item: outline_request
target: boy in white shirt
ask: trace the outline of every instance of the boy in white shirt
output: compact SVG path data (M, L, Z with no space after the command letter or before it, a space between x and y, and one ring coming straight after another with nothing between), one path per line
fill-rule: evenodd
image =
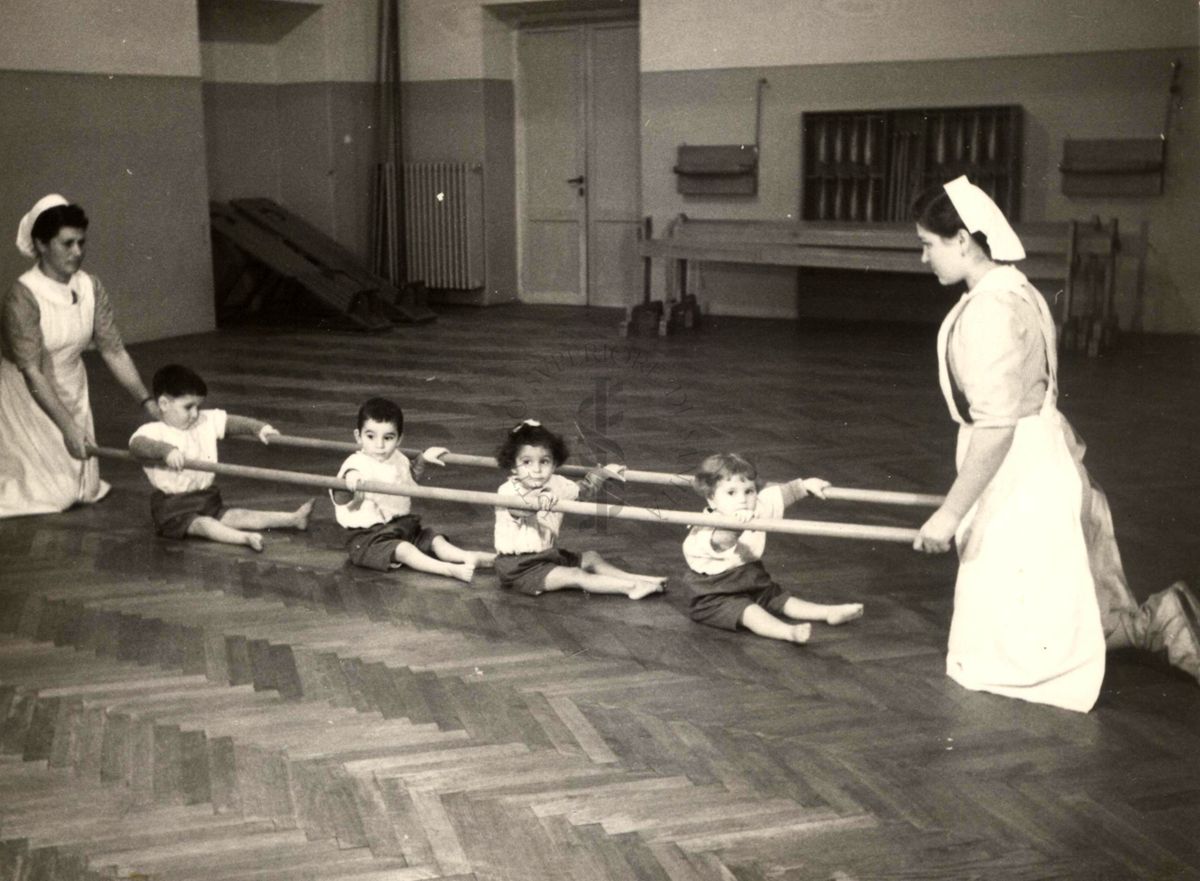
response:
M689 596L689 615L696 622L732 631L741 626L761 636L800 644L809 640L811 623L795 624L792 620L821 621L836 625L858 618L864 613L862 604L825 605L798 598L775 583L760 560L765 549L766 533L758 531L734 531L694 525L682 545L689 570L684 579ZM706 511L742 521L780 518L791 503L810 494L822 499L828 482L818 478L797 479L784 484L773 484L758 492L756 467L737 454L716 454L705 459L694 478L695 489L709 502Z
M358 566L383 571L406 566L417 571L443 575L470 583L476 568L489 568L496 556L490 552L462 550L444 536L422 526L419 517L411 514L411 497L359 490L363 481L413 485L428 463L445 466L440 457L448 451L442 447L428 447L413 464L399 448L403 430L403 411L393 402L383 398L371 398L360 407L354 436L361 449L344 460L337 477L346 481L346 490L330 490L337 522L350 532L347 542L350 562Z
M269 512L225 507L211 472L185 469L185 459L217 463L217 441L230 434L257 435L263 442L277 431L266 423L214 409L199 409L208 392L205 381L188 367L171 364L160 369L153 377L152 389L163 419L140 426L130 439L128 448L137 458L149 462L143 469L155 490L151 498L151 511L157 535L177 539L194 536L224 543L249 546L256 551L263 550L263 537L257 530L279 528L306 530L315 499L310 499L293 512Z

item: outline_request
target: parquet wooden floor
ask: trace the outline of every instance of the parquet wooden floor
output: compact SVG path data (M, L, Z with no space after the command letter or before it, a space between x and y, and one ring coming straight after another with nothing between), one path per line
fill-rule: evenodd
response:
M563 881L866 881L870 879L1200 879L1200 687L1150 658L1113 654L1098 708L1085 716L964 691L942 675L955 561L920 556L901 546L772 536L765 559L775 576L814 599L865 602L866 617L842 628L818 627L804 648L701 628L683 616L677 591L638 603L570 592L533 599L500 591L492 574L480 572L472 586L406 572L382 575L346 568L327 499L308 534L269 533L264 554L196 541L169 543L151 538L145 478L131 464L103 463L115 491L98 507L0 524L0 881L74 878ZM514 420L531 416L574 436L575 460L622 458L635 468L687 469L708 452L736 448L756 460L766 478L821 475L839 485L943 492L951 481L953 433L937 393L932 328L719 321L700 335L620 341L614 313L544 307L444 310L437 324L381 336L245 328L132 347L144 373L172 359L191 364L209 379L211 405L267 419L289 433L350 440L357 403L372 393L394 396L407 411L406 445L445 444L458 452L491 453ZM1200 503L1196 445L1200 341L1132 338L1109 358L1063 364L1064 409L1090 444L1089 465L1109 491L1133 587L1141 595L1195 574ZM563 545L596 550L637 570L679 574L681 529L649 524L568 520ZM223 460L333 474L340 457L227 441ZM136 424L101 366L90 363L100 442L121 447ZM490 546L491 511L419 502L421 515L466 546ZM921 512L812 501L793 508L791 516L918 526ZM293 507L305 497L291 488L229 479L224 497L250 507ZM629 503L698 510L701 501L677 489L627 488ZM436 473L428 482L493 491L503 476L465 467Z

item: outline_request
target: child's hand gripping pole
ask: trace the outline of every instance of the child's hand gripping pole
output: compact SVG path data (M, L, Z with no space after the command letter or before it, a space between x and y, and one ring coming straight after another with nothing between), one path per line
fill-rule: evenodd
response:
M827 491L832 488L832 484L828 481L821 478L812 477L814 478L806 478L801 480L801 485L807 494L822 500L827 499Z
M440 467L446 467L445 457L449 454L449 450L441 446L435 446L427 448L420 453L420 461Z
M594 489L599 489L605 482L610 481L626 482L626 467L621 464L611 464L596 465L589 468L583 478L583 482L587 483Z

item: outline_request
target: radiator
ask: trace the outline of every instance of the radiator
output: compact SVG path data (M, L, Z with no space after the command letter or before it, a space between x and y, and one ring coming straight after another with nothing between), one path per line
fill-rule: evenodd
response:
M404 163L407 274L409 281L423 280L429 288L474 289L484 286L483 185L482 167L476 164L440 162Z

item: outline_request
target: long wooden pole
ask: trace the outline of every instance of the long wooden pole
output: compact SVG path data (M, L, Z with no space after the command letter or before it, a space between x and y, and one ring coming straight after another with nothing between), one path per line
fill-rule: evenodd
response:
M736 531L752 530L799 535L832 537L912 544L918 531L908 528L790 519L753 519L746 522L707 514L611 504L558 500L550 510L563 513L664 524L705 526ZM536 511L542 508L537 502L494 493L367 481L360 485L366 491L483 506ZM275 469L207 462L186 459L184 468L229 476L335 490L346 490L345 481L332 477ZM149 464L125 450L102 447L88 447L91 453L99 457L129 461L144 466Z
M828 487L825 492L826 499L835 500L921 507L939 507L945 498L938 495L880 490L834 487ZM279 434L268 437L268 445L315 449L349 453L359 451L355 443ZM669 486L690 490L693 483L689 474L635 470L629 469L623 475L625 482ZM448 453L441 458L447 464L498 469L496 458L475 455ZM563 465L556 470L568 476L582 476L592 470L585 466L575 465ZM411 457L419 456L421 449L402 447L400 451ZM257 437L231 435L230 439L238 439L258 441Z

